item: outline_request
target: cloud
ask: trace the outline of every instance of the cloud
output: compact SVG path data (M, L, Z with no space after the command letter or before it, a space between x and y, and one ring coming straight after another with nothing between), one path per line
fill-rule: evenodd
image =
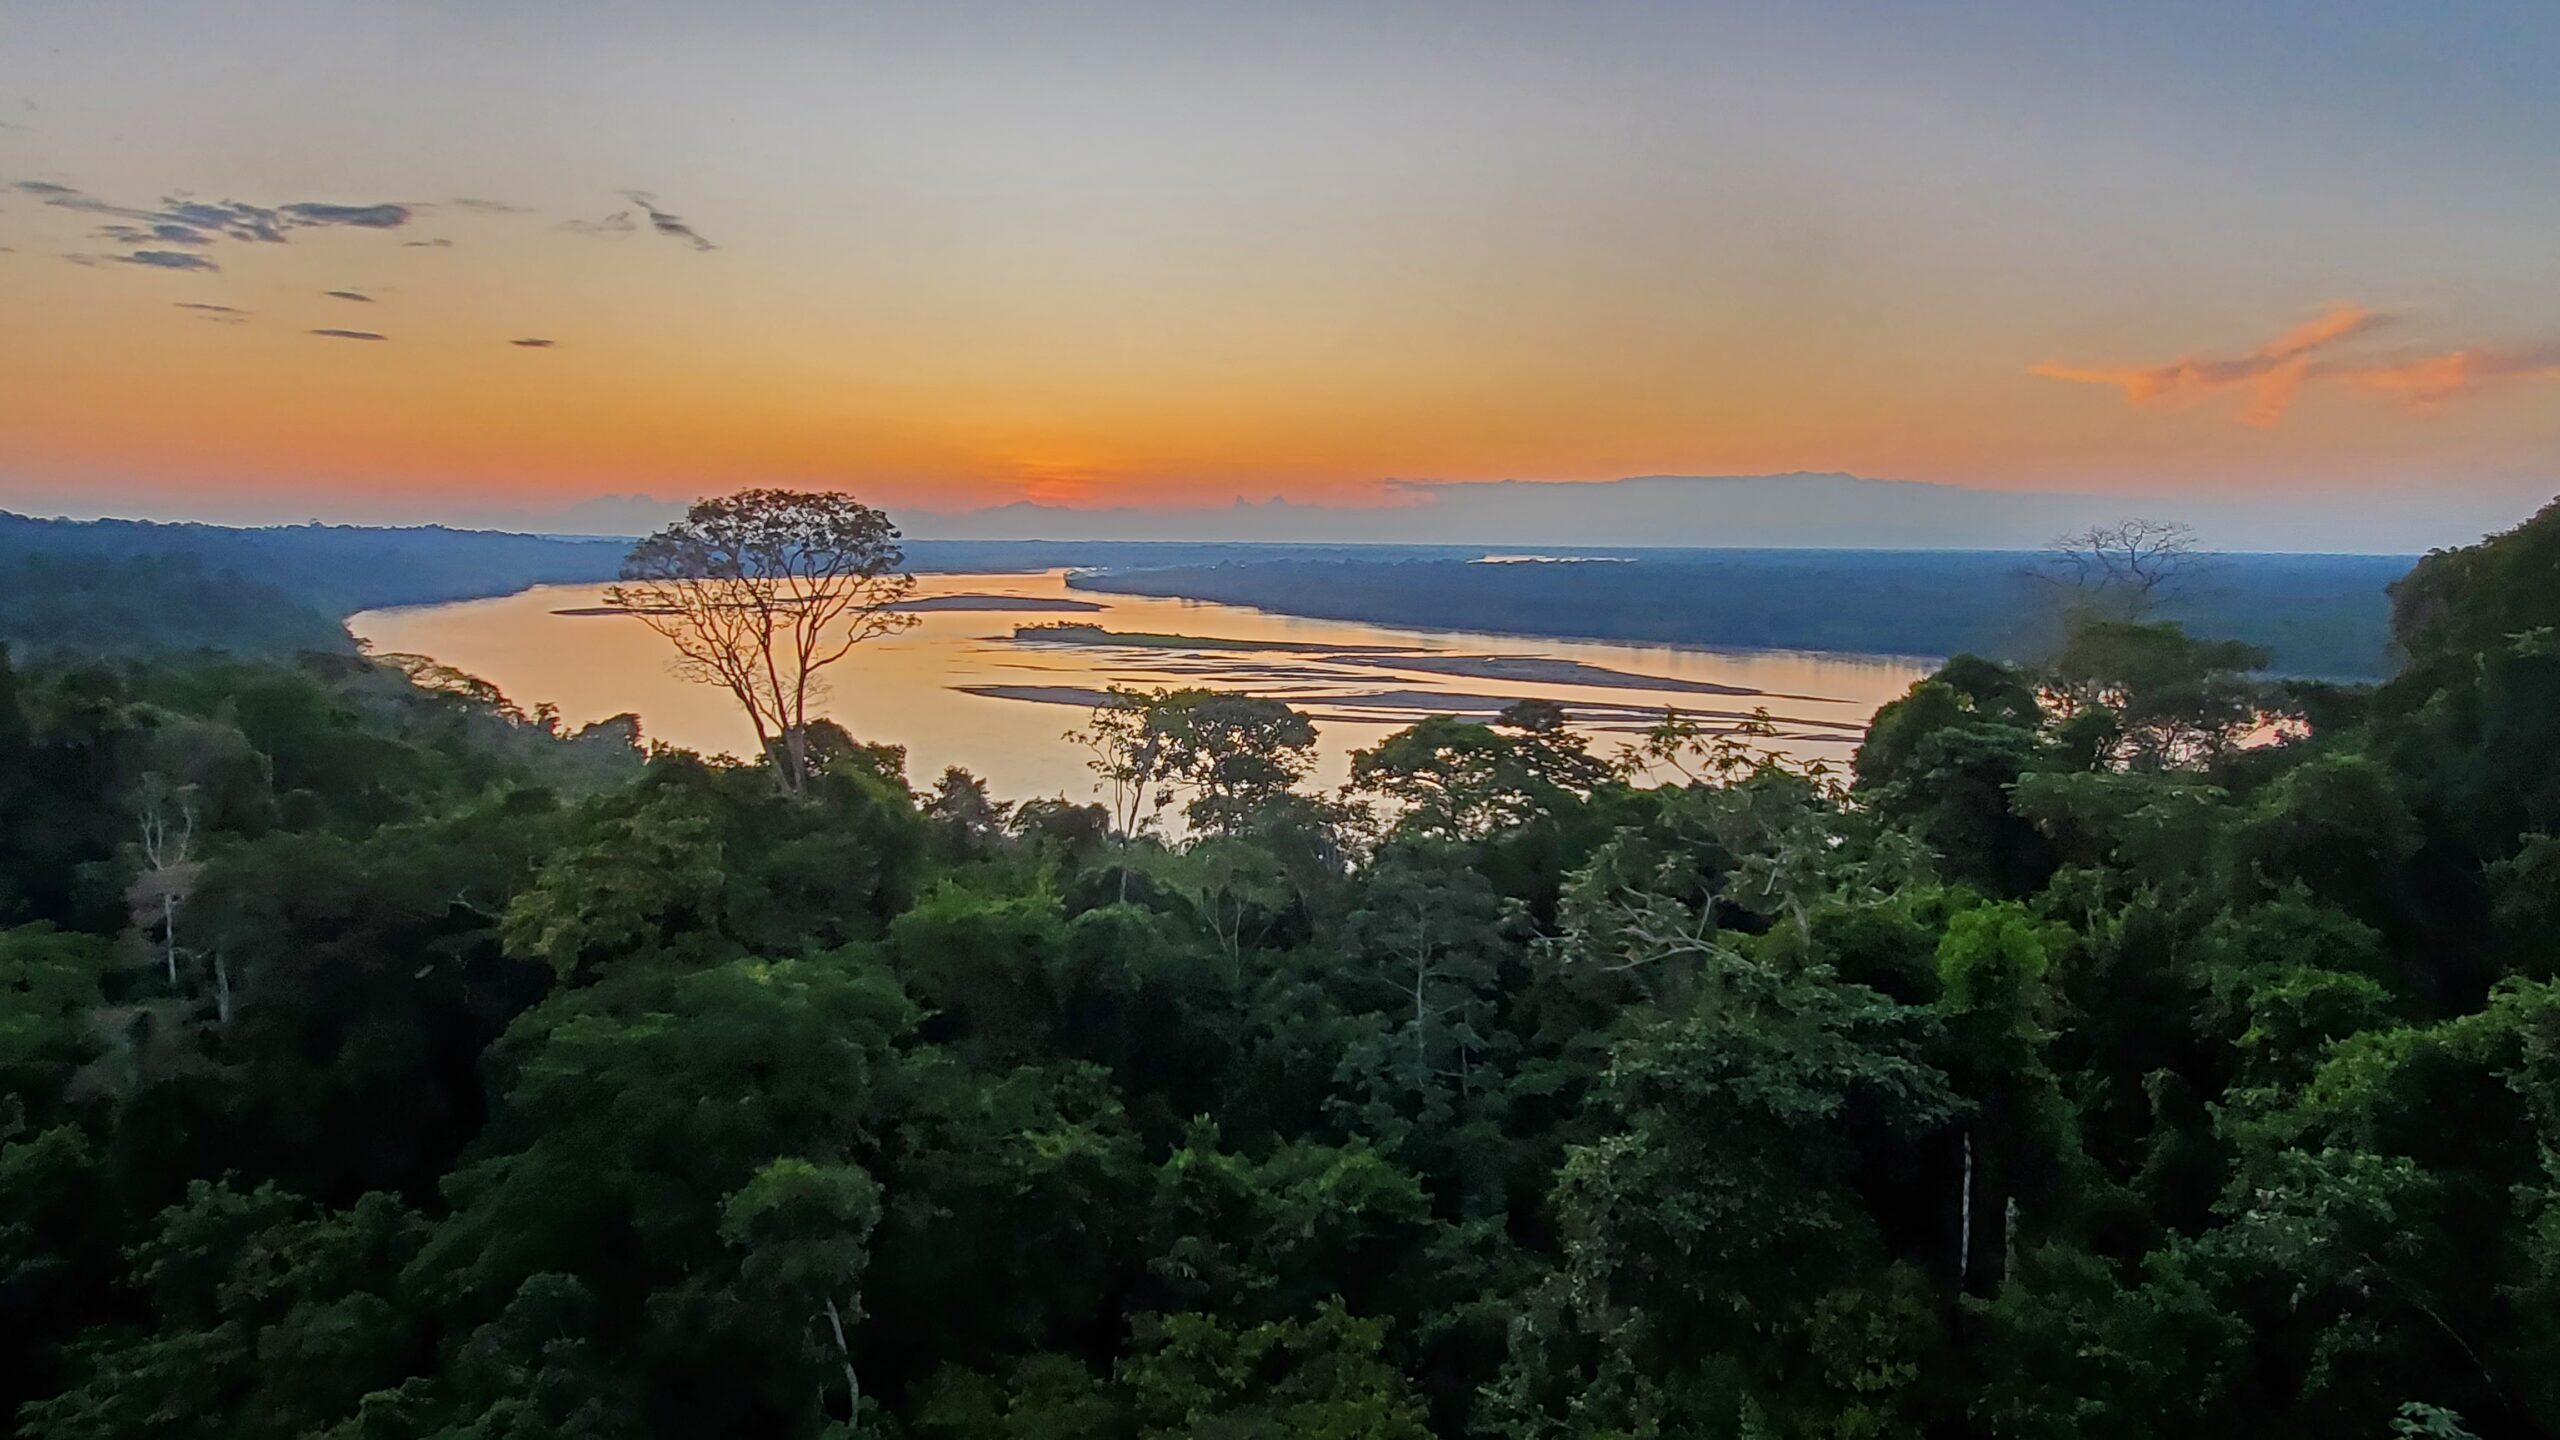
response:
M177 308L198 313L202 318L216 323L229 324L242 324L248 321L248 312L228 305L204 302L173 302Z
M2522 347L2481 346L2349 366L2324 367L2322 374L2352 387L2397 398L2420 411L2432 410L2464 393L2506 381L2528 379L2560 379L2560 341Z
M2434 350L2360 356L2330 353L2386 323L2387 318L2358 306L2342 304L2233 360L2188 357L2164 365L2125 369L2086 368L2049 363L2033 367L2031 373L2048 378L2115 386L2136 406L2173 402L2223 390L2244 389L2252 396L2240 418L2259 427L2277 424L2303 385L2323 383L2400 400L2415 412L2430 412L2462 395L2514 381L2560 379L2560 340L2525 344L2470 343Z
M321 292L327 296L360 303L374 303L374 297L359 290L347 289L332 289Z
M437 238L405 241L401 242L403 248L450 248L453 243L449 238Z
M495 200L471 198L455 198L445 203L454 208L490 214L520 214L531 213L530 207Z
M688 241L697 251L707 251L717 247L674 214L660 209L651 193L637 190L626 190L621 193L644 212L654 230L659 234Z
M204 201L181 194L163 196L157 207L132 206L105 200L67 184L47 181L17 181L12 187L53 207L106 216L150 227L177 227L206 238L217 236L248 242L282 243L290 229L321 227L392 229L407 224L414 213L410 206L390 203L355 205L318 202L299 202L273 207L228 200ZM162 236L175 243L205 243L203 238L190 242Z
M631 213L626 210L613 213L599 220L573 219L561 222L557 228L573 233L596 234L608 234L629 233L637 228Z
M367 341L385 341L388 337L380 333L360 330L337 328L316 328L308 331L311 335L330 338Z
M554 340L546 338L519 338L508 341L511 346L526 348L543 349L552 348L557 344Z
M2190 355L2164 364L2131 368L2090 368L2048 362L2032 367L2030 373L2045 378L2113 386L2122 390L2131 405L2174 403L2226 390L2245 389L2251 398L2241 417L2246 423L2263 427L2279 423L2303 383L2315 371L2314 355L2388 324L2391 318L2353 304L2340 303L2241 356L2219 359Z
M106 213L135 214L153 223L174 223L244 241L283 244L284 236L277 210L232 201L204 202L181 197L165 197L159 212L135 212L107 206Z
M176 244L201 247L213 244L212 238L196 228L183 224L164 222L146 227L119 223L101 227L96 234L102 238L124 245Z
M295 225L320 226L346 226L369 229L393 229L407 224L414 214L410 206L384 203L358 205L304 202L282 206L283 214Z
M214 272L220 269L219 265L205 256L187 251L137 250L122 256L111 257L119 262L168 270Z

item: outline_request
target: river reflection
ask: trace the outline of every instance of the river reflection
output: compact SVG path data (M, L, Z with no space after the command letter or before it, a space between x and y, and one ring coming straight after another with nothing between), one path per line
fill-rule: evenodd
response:
M1071 590L1056 571L1030 574L939 574L918 576L919 623L912 630L864 645L831 671L826 711L860 739L906 746L910 778L921 785L952 764L984 776L998 796L1092 795L1086 753L1063 738L1107 686L1199 686L1281 697L1316 717L1320 739L1315 783L1332 787L1347 778L1350 754L1428 712L1486 715L1514 698L1559 701L1605 751L1631 738L1669 706L1711 722L1765 708L1777 719L1785 750L1843 762L1873 711L1927 671L1917 660L1778 652L1731 652L1410 630L1283 616L1235 606ZM603 586L544 586L503 598L359 613L348 625L378 652L423 654L489 681L525 708L548 701L571 726L629 711L639 714L647 737L710 754L751 749L748 726L724 692L674 677L666 643L635 620L593 611Z

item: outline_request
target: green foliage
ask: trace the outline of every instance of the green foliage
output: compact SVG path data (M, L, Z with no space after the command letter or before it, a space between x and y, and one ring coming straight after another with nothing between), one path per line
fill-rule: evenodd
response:
M1379 1356L1384 1327L1327 1304L1305 1322L1277 1321L1245 1326L1200 1315L1167 1316L1120 1372L1142 1440L1174 1440L1178 1437L1229 1437L1233 1440L1425 1440L1429 1435L1420 1407L1396 1371Z
M1770 752L1767 723L1677 718L1604 760L1541 705L1409 725L1358 756L1347 794L1306 794L1307 721L1280 704L1186 690L1123 696L1091 722L1115 810L1060 800L1008 806L958 770L913 796L900 752L812 723L786 799L772 766L636 753L628 727L579 740L426 661L0 665L0 1327L15 1343L0 1393L18 1433L412 1440L625 1440L710 1434L982 1440L1259 1436L1636 1440L1640 1437L2525 1436L2560 1430L2560 768L2549 521L2422 565L2400 594L2410 669L2369 694L2265 681L2257 652L2160 625L2085 621L2036 668L1959 655L1875 717L1848 784Z

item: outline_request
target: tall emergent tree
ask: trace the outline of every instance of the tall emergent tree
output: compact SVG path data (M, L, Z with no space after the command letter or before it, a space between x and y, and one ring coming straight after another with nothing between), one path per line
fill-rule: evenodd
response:
M2213 566L2214 557L2203 549L2196 530L2182 523L2136 517L2100 525L2054 538L2038 575L2070 591L2075 604L2108 618L2138 622Z
M903 572L899 531L884 513L841 493L755 489L696 502L683 519L645 538L630 552L604 603L637 618L675 645L680 676L727 689L745 710L784 793L796 797L805 791L811 773L807 730L809 705L825 693L820 673L863 642L913 625L917 617L898 607L913 590L913 577Z

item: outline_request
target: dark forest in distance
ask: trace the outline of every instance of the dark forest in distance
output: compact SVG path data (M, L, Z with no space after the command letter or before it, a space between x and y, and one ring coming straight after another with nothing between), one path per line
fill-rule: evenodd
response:
M1078 582L1102 590L1236 603L1287 613L1384 625L1669 644L1934 656L1965 652L2029 659L2054 643L2054 596L2031 576L2032 554L1976 551L1570 550L1561 555L1615 557L1620 564L1476 564L1488 547L1223 545L1164 542L909 541L908 565L923 572L1090 569ZM268 654L346 647L333 622L357 610L506 594L534 584L610 581L628 542L416 527L295 526L249 529L126 521L64 522L0 514L0 638L18 645L107 654L204 647ZM2387 584L2408 569L2413 556L2232 555L2223 557L2164 613L2197 633L2266 647L2280 673L2347 679L2379 679L2390 667Z

